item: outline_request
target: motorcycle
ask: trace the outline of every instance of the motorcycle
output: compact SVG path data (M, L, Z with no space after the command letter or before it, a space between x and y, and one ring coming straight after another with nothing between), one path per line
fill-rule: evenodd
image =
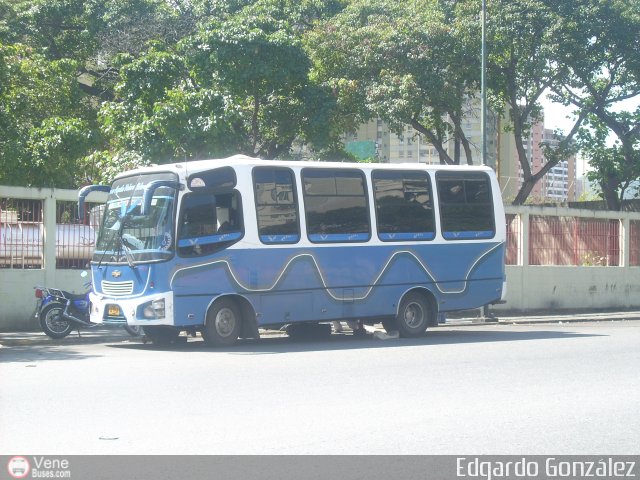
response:
M54 339L62 339L71 333L74 329L87 328L94 328L100 325L90 322L90 313L91 305L89 299L89 291L83 294L75 294L62 290L40 286L35 286L35 295L38 300L35 316L39 319L41 327L45 334ZM142 328L138 326L131 326L124 323L123 328L132 336L142 336ZM90 287L90 283L84 286Z

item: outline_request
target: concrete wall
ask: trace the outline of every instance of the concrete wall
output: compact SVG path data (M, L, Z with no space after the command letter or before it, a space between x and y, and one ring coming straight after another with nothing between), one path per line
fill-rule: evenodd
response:
M0 331L39 329L39 325L34 316L36 302L34 286L43 285L79 293L84 291L83 284L85 280L80 276L81 270L75 269L56 269L56 247L55 243L56 221L56 200L63 201L77 201L77 190L40 189L0 186L0 198L25 199L34 199L43 200L44 244L44 268L23 269L19 268L0 268ZM99 202L106 201L106 193L95 192L87 200Z
M496 311L518 311L523 312L540 310L615 309L640 308L640 266L630 266L631 229L630 221L640 221L640 213L581 210L577 209L527 206L520 207L506 206L506 213L516 215L520 222L519 232L520 254L518 265L506 265L507 283L506 304L494 306ZM529 265L529 218L532 215L567 217L580 217L588 219L615 219L621 222L620 249L620 266L551 266ZM634 239L637 246L640 239Z
M575 267L553 266L506 266L507 288L506 304L491 307L497 311L515 311L520 312L550 310L583 310L640 308L640 267Z
M38 321L34 317L36 302L34 286L39 285L44 285L67 290L77 293L83 292L83 281L78 270L65 270L53 269L53 275L46 274L44 269L14 270L4 270L0 271L0 300L2 307L0 314L0 331L25 330L32 330L39 329ZM51 281L46 279L52 276Z

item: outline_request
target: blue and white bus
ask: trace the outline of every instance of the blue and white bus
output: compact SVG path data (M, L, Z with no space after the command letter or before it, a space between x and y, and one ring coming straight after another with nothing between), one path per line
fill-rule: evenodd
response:
M120 173L111 186L90 186L80 190L80 204L92 190L109 191L91 267L93 283L91 322L142 325L149 339L160 344L173 341L181 331L200 332L207 343L216 346L232 345L238 338L259 338L259 329L276 329L296 323L326 323L338 320L359 320L369 324L378 322L405 337L422 336L428 326L436 326L439 313L474 308L500 301L504 292L505 217L499 188L493 171L487 167L271 161L235 156L224 159L160 165Z

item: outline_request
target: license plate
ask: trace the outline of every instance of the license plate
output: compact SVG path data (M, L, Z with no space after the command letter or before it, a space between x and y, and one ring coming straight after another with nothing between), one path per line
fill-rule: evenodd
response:
M108 308L108 315L111 316L119 316L121 315L120 310L120 308L116 305L109 305Z

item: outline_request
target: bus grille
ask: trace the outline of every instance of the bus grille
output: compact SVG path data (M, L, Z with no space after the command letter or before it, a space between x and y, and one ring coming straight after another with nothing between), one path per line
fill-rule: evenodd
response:
M101 283L103 293L108 295L115 296L122 296L129 295L133 293L133 281L119 282L114 282L102 281L102 285Z

